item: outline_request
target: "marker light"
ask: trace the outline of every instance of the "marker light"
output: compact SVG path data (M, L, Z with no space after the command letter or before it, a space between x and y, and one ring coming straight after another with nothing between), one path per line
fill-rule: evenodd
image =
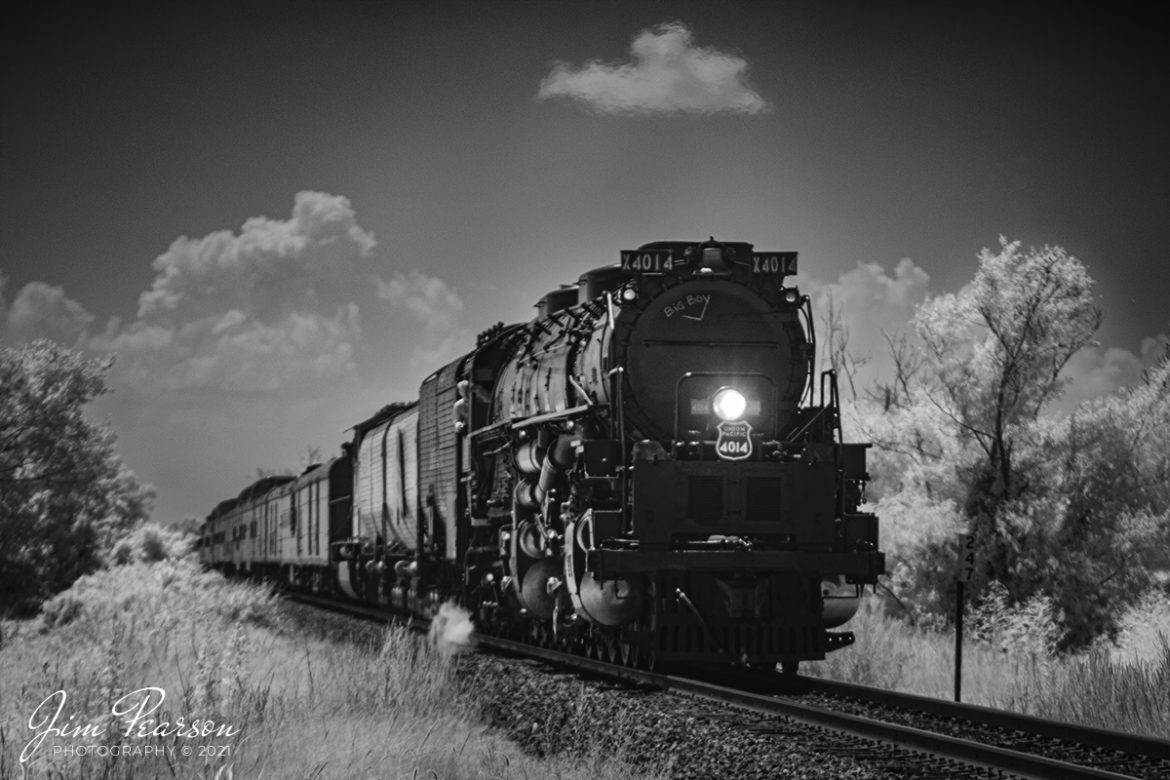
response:
M785 289L784 297L785 301L790 304L794 304L798 302L799 298L799 291L793 288Z
M712 409L719 418L725 421L733 421L742 418L746 410L747 404L746 398L739 391L729 387L724 387L717 391L712 398Z
M621 297L624 302L633 302L637 297L637 290L630 286L628 286L622 290Z

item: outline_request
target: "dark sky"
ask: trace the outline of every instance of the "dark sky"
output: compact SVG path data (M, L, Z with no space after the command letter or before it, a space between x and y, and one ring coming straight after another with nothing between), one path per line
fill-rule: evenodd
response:
M1132 357L1169 325L1170 161L1166 140L1168 58L1161 25L1147 5L872 3L426 3L337 1L268 3L40 4L19 10L4 25L0 143L0 261L9 340L41 331L122 353L110 412L131 466L157 485L164 514L201 513L215 502L211 492L241 486L251 470L293 460L282 453L311 441L331 452L344 427L387 400L409 396L426 372L472 345L474 333L496 321L524 319L543 292L650 240L716 237L801 253L801 284L833 283L865 263L891 289L913 286L918 294L955 291L973 276L979 251L1007 238L1062 246L1089 266L1106 314L1102 346ZM680 64L744 66L697 99L691 82L670 82ZM856 330L906 314L878 296L852 310ZM273 436L257 406L306 414L312 421ZM249 442L207 464L215 431L248 432ZM351 229L342 243L304 228L310 211ZM315 282L297 287L294 274L269 274L274 258L292 257ZM153 289L183 303L165 311L141 308L140 295ZM669 21L684 24L690 41L653 32ZM639 60L630 50L635 37L661 53ZM312 270L343 262L349 281ZM179 485L176 473L207 475ZM299 374L288 363L316 361ZM267 368L247 362L263 352ZM182 455L167 443L189 441Z

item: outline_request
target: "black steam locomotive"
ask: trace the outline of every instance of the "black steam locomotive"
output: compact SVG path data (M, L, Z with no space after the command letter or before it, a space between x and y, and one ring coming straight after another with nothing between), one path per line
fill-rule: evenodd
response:
M859 511L866 481L865 445L842 442L836 384L831 371L815 378L813 324L809 299L782 282L796 271L796 253L756 253L750 244L711 241L657 242L621 254L621 263L587 272L574 287L549 292L532 322L491 328L480 335L475 349L425 378L415 402L389 405L355 427L340 456L297 477L267 478L217 506L205 523L200 551L206 563L233 572L274 577L294 588L339 592L355 599L421 614L433 614L442 602L455 599L472 611L481 630L520 635L632 664L708 660L793 668L852 641L851 633L830 633L856 611L862 584L875 582L884 569L876 517Z

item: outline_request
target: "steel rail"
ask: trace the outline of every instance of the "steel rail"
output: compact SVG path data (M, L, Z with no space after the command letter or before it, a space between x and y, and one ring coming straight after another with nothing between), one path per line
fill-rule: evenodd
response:
M966 720L994 727L1017 730L1044 737L1162 760L1170 761L1170 740L1141 735L1135 735L1072 723L1051 720L970 703L958 703L947 700L812 677L800 676L794 682L805 689L895 706L939 716Z

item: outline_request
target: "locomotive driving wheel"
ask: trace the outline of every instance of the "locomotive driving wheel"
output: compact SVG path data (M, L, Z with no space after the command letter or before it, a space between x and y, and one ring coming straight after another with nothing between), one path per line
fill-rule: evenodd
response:
M619 642L620 658L622 665L633 669L640 668L642 657L640 646L635 643L622 640Z
M603 658L606 662L615 664L620 662L620 653L617 641L611 636L607 634L602 636L602 642Z
M545 626L539 622L533 622L530 631L530 637L534 645L543 648L550 648L549 633Z

